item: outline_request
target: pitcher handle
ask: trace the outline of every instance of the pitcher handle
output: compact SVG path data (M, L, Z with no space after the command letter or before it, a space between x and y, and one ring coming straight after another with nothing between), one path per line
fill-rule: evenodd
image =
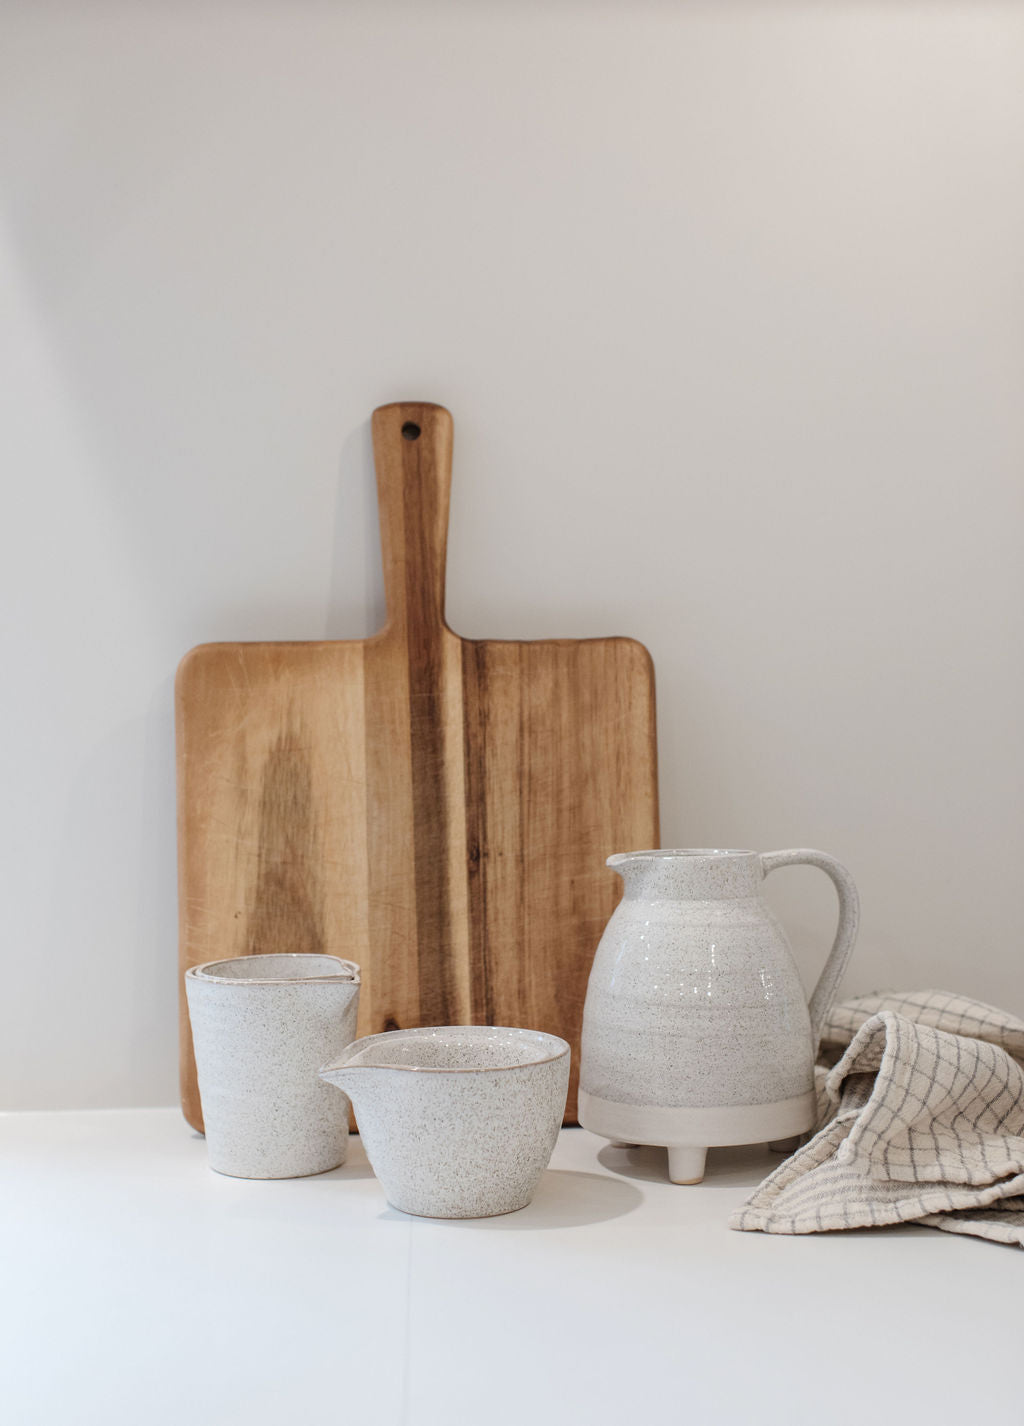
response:
M828 854L813 849L790 849L761 855L762 870L765 876L779 867L804 864L816 867L825 872L833 882L838 895L839 913L836 935L828 958L809 1001L809 1011L814 1052L816 1057L826 1017L832 1006L839 984L846 969L856 938L859 919L859 896L854 882L846 868Z

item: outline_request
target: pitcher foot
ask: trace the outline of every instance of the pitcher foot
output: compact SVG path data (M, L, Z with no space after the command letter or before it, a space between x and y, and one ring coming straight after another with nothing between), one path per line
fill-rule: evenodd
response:
M691 1185L701 1182L704 1176L706 1155L706 1147L676 1146L668 1146L668 1156L669 1178L673 1183L681 1185Z

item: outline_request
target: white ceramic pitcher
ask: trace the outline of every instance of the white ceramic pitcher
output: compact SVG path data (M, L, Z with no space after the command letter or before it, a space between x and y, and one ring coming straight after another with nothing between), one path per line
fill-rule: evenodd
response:
M212 962L192 968L184 975L210 1167L221 1174L249 1178L280 1178L318 1174L342 1164L347 1152L349 1103L321 1081L318 1071L325 1058L339 1054L355 1038L361 971L356 963L321 953L266 953Z
M764 1142L797 1136L813 1126L816 1113L813 1066L822 1027L853 948L858 920L858 895L849 873L827 853L802 849L761 854L751 851L700 849L642 851L611 856L607 863L622 875L626 889L601 938L592 969L584 1008L578 1113L582 1126L612 1140L668 1147L670 1179L680 1184L701 1181L707 1147ZM839 922L834 944L808 1008L786 934L759 892L764 876L778 867L798 864L817 866L833 880L839 897Z

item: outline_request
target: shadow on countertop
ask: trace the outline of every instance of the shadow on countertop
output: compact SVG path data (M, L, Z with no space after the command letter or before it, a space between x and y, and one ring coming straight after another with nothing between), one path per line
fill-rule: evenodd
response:
M448 1229L486 1231L532 1231L586 1226L624 1216L641 1205L644 1196L637 1188L617 1178L571 1170L550 1169L544 1174L533 1201L525 1208L496 1217L469 1219L420 1219L389 1207L379 1216L383 1219L428 1223Z

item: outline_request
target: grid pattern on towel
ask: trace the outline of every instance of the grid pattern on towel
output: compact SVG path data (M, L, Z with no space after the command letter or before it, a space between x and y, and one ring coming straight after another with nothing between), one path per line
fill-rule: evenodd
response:
M766 1179L730 1221L733 1229L799 1234L910 1221L1024 1247L1024 1068L1024 1021L969 998L938 991L863 996L834 1007L825 1028L818 1088L823 1120L816 1135ZM848 1046L833 1065L835 1046Z
M847 1047L864 1021L883 1010L893 1011L918 1024L996 1044L1018 1059L1024 1061L1024 1021L1009 1013L964 996L944 991L926 990L914 992L885 992L856 997L833 1006L825 1021L821 1044Z

